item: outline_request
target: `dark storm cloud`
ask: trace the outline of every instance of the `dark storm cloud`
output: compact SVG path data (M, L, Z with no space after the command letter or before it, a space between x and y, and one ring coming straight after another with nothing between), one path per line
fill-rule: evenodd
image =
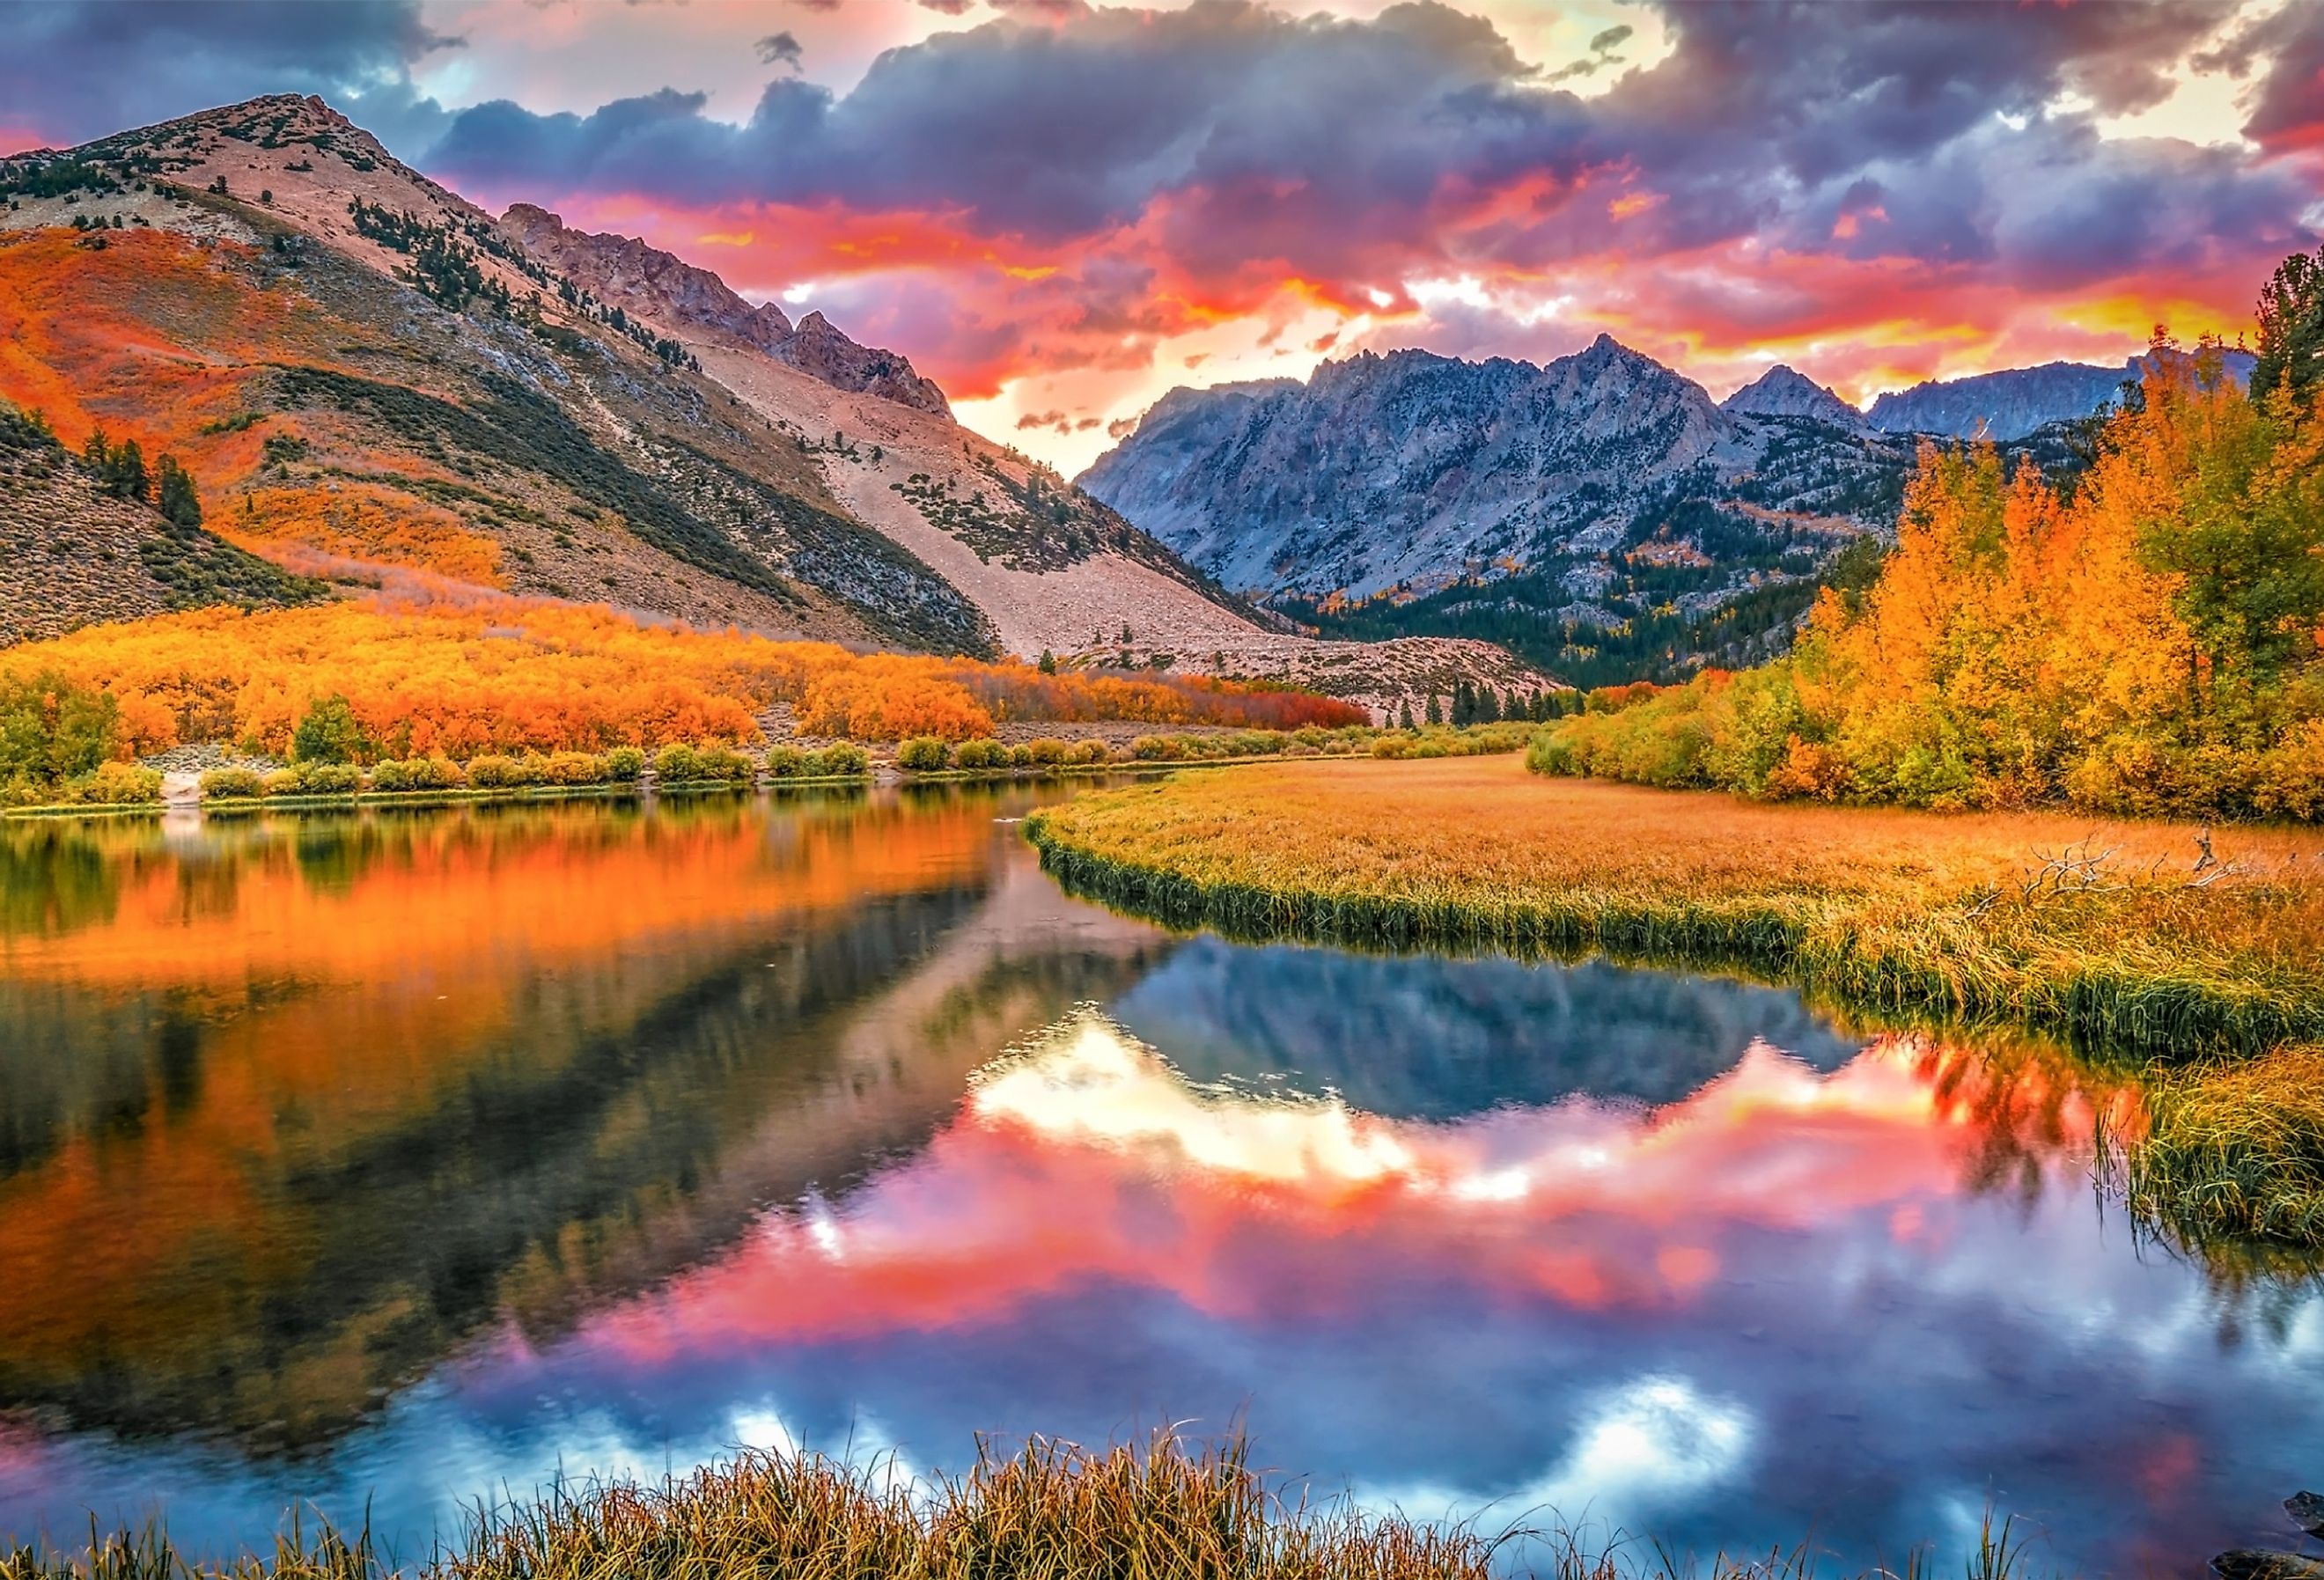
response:
M401 152L423 148L440 133L445 118L439 108L412 89L409 69L428 55L459 43L428 28L416 0L344 0L313 5L301 0L114 0L97 5L17 0L0 5L0 121L30 125L52 142L64 145L266 92L320 93Z
M2236 152L2098 138L2086 115L2056 107L2069 94L2103 112L2137 111L2169 94L2171 64L2227 30L2233 8L2219 0L1983 10L1941 4L1670 5L1671 54L1587 101L1550 87L1487 21L1424 0L1362 22L1286 16L1239 0L1204 0L1178 14L1093 9L1065 0L1065 17L1032 26L1007 19L885 53L845 97L798 80L770 84L746 125L708 120L698 97L667 93L606 105L588 116L540 115L501 103L460 115L429 162L452 178L576 192L634 189L702 207L752 200L958 214L971 228L1056 244L1142 224L1197 275L1261 259L1328 276L1394 254L1539 268L1606 245L1603 198L1570 207L1576 183L1628 181L1661 199L1623 233L1625 247L1674 252L1759 235L1793 248L1897 254L2056 279L2102 275L2186 249L2189 226L2297 240L2304 189ZM1592 42L1600 58L1627 42L1612 28ZM1833 226L1852 200L1862 217L1839 237ZM2261 112L2290 125L2301 106Z
M792 32L786 31L760 38L754 47L759 60L764 64L779 64L797 73L802 69L804 51L798 39Z

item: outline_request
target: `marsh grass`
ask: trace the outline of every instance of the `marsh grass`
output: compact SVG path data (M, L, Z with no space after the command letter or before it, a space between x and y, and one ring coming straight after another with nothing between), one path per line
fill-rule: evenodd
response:
M1074 891L1169 922L1250 938L1303 937L1357 946L1477 947L1568 957L1594 953L1641 963L1708 966L1798 984L1827 1002L1916 1021L2014 1023L2082 1048L2172 1063L2324 1038L2324 836L2239 831L2229 879L2193 888L2200 828L2162 824L2109 825L2043 815L1958 815L1746 803L1722 795L1533 778L1506 758L1433 762L1285 765L1111 790L1042 811L1026 824L1047 867ZM2089 841L2109 852L2110 884L2067 895L2024 894L2024 877L2051 854Z
M131 1536L92 1533L88 1548L69 1555L27 1547L0 1550L0 1580L380 1580L401 1573L424 1580L1478 1580L1527 1574L1548 1580L1812 1580L1826 1556L1811 1541L1755 1559L1716 1557L1705 1566L1658 1544L1515 1524L1489 1536L1472 1523L1438 1525L1360 1510L1343 1499L1317 1503L1264 1477L1239 1436L1196 1446L1164 1431L1142 1445L1092 1449L1039 1437L1007 1455L982 1441L974 1465L962 1477L908 1482L890 1464L755 1451L652 1485L624 1481L566 1484L534 1501L477 1505L458 1546L401 1571L381 1557L367 1534L290 1529L269 1551L208 1564L186 1557L156 1527ZM1970 1580L2019 1580L2026 1548L1988 1522L1987 1539L1967 1567ZM1875 1567L1863 1580L1921 1580L1927 1549L1914 1548L1901 1571Z
M2122 1152L2121 1170L2127 1199L2139 1215L2169 1229L2177 1240L2199 1244L2220 1240L2324 1244L2324 1047L2294 1045L2246 1062L2172 1073L2153 1082L2147 1095L2147 1124L2143 1138Z

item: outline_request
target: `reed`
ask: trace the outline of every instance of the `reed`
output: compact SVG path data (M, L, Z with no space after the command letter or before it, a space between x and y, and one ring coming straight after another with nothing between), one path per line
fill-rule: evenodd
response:
M650 1485L622 1481L562 1487L533 1501L477 1507L460 1543L405 1571L385 1563L366 1533L303 1532L296 1522L271 1550L208 1564L182 1554L160 1529L92 1537L88 1549L69 1555L26 1546L0 1549L0 1580L381 1580L401 1573L421 1580L1475 1580L1530 1575L1555 1580L1809 1580L1825 1556L1811 1542L1757 1558L1713 1557L1706 1566L1660 1545L1515 1525L1489 1537L1471 1524L1437 1525L1365 1511L1341 1499L1318 1504L1268 1481L1252 1465L1241 1437L1194 1446L1166 1431L1144 1445L1094 1450L1041 1437L1008 1455L984 1442L966 1475L907 1483L886 1463L848 1464L817 1455L753 1452ZM2015 1580L2026 1565L2006 1526L1969 1566L1972 1580ZM1925 1548L1908 1553L1902 1580L1923 1575ZM1863 1580L1896 1580L1897 1572L1880 1566Z
M2196 1243L2222 1240L2324 1244L2324 1047L2283 1048L2255 1060L2175 1074L2153 1083L2147 1096L2148 1122L2144 1136L2126 1152L2122 1169L2128 1201L2144 1220L2163 1226L2177 1240Z

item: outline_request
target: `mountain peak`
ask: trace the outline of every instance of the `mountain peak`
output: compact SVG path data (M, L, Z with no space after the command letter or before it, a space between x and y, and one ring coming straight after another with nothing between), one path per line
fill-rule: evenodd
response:
M1864 426L1863 414L1828 387L1817 383L1787 365L1778 363L1753 382L1738 390L1720 403L1722 411L1747 415L1811 418L1844 428L1858 429Z

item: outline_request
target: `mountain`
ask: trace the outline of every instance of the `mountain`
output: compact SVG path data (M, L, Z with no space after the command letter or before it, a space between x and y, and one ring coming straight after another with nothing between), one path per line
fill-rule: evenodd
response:
M1770 368L1762 377L1731 393L1720 405L1720 410L1732 414L1812 419L1851 430L1865 427L1864 414L1827 387L1818 384L1787 365L1779 364Z
M2061 362L1946 381L1928 381L1905 391L1883 393L1876 399L1866 418L1870 427L1882 431L1967 438L1981 431L1998 441L2025 438L2048 424L2086 418L2119 397L2125 383L2137 383L2148 367L2151 353L2112 366ZM2227 373L2247 387L2254 359L2249 353L2230 350L2226 356Z
M590 281L600 298L630 303L629 310L665 324L690 326L739 338L836 388L873 394L930 412L950 417L950 407L938 385L917 374L907 358L894 352L860 346L827 322L818 310L795 327L777 305L752 306L715 274L647 245L642 239L568 229L559 217L530 204L512 205L501 217L502 228L531 255L576 280Z
M1353 603L1474 612L1480 603L1538 627L1579 624L1614 628L1665 604L1701 614L1757 587L1806 582L1840 547L1893 519L1908 454L1900 443L1816 418L1723 411L1693 382L1603 336L1583 351L1543 366L1507 360L1471 363L1417 351L1362 355L1321 366L1311 380L1172 393L1079 479L1084 487L1231 587L1268 596L1307 618L1327 618Z
M293 573L450 596L466 587L589 601L705 624L919 651L1080 655L1314 683L1379 704L1463 678L1506 687L1540 679L1483 643L1425 642L1381 648L1319 642L1238 599L1085 492L954 421L941 392L898 353L859 345L825 319L750 304L712 273L634 239L575 231L542 208L519 205L499 219L406 166L319 99L275 95L60 151L0 161L0 400L41 411L74 449L95 430L173 455L193 471L213 535Z

